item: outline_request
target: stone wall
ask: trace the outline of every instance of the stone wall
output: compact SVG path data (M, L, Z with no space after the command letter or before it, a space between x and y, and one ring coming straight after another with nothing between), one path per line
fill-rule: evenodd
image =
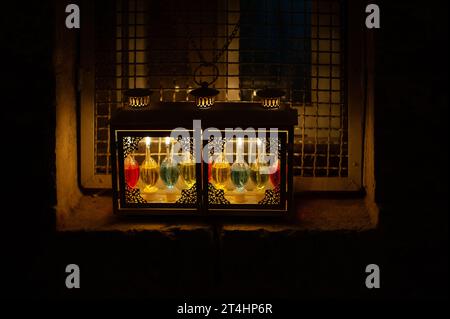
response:
M77 129L77 50L78 52L77 42L79 31L74 29L70 30L65 27L65 11L66 1L56 1L56 17L55 46L53 58L56 86L56 129L55 133L56 143L56 169L57 213L57 228L64 227L66 218L73 218L73 208L77 205L81 195L78 185Z

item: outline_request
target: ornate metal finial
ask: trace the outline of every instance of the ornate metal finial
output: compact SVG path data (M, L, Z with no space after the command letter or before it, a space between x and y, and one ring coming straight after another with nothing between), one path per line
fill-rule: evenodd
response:
M211 64L202 64L195 70L194 75L194 82L202 87L192 90L189 94L195 97L196 104L199 108L203 109L210 108L213 104L214 106L215 98L219 93L219 90L207 87L212 84L217 80L219 72L217 67L215 64ZM212 67L214 71L213 79L210 83L205 81L201 82L197 81L196 76L201 67Z
M148 89L138 88L134 88L136 89L130 89L125 91L124 95L124 99L126 107L134 109L138 109L148 107L150 104L150 97L152 93L152 91Z
M260 98L262 99L262 106L268 109L275 109L279 108L281 101L281 97L282 97L286 94L283 90L272 88L265 88L265 89L257 91L256 95Z

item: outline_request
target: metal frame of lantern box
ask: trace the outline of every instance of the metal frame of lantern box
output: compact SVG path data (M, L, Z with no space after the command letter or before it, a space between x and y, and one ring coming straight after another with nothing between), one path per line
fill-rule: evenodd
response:
M260 103L238 102L219 102L207 109L200 109L192 102L160 102L143 109L123 108L116 111L111 120L110 125L113 192L113 207L116 214L128 216L139 215L176 215L199 216L211 215L274 216L289 216L293 209L293 147L294 127L297 123L297 111L283 104L278 108L269 110L262 107ZM263 178L264 185L258 188L249 174L257 163L241 163L234 169L234 163L224 162L219 165L214 162L195 161L193 153L194 138L203 138L196 135L193 127L193 120L200 120L202 129L215 128L225 136L225 129L252 128L257 132L261 128L266 129L266 136L270 138L270 130L278 129L278 136L276 146L278 170L272 171L272 176ZM218 142L223 152L231 153L223 148L223 144L231 145L233 158L243 157L246 162L251 154L256 158L263 152L274 150L266 149L269 139L261 139L242 138L202 141L201 147ZM174 167L171 163L173 145L175 141L169 138L173 128L186 128L192 137L178 140L182 146L180 158L188 158L190 170L185 170L183 160ZM221 164L228 171L221 177L229 181L218 182ZM186 183L183 174L188 174L190 181L195 175L195 183ZM246 173L240 174L239 165L244 166ZM242 154L237 154L240 146ZM191 169L195 166L195 174Z

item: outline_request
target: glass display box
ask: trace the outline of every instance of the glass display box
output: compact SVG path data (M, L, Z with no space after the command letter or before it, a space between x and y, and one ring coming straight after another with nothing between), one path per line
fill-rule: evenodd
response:
M215 103L211 109L198 109L192 102L160 102L143 109L120 109L115 112L110 123L113 199L114 212L121 215L184 215L203 216L207 215L288 216L293 208L293 145L294 127L297 123L297 111L287 105L282 105L278 108L269 110L262 108L260 103Z

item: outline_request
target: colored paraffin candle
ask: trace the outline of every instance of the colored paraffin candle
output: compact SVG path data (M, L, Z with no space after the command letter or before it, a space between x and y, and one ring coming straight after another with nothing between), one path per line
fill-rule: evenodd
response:
M180 173L183 180L187 187L190 188L195 184L196 180L195 163L180 163Z
M151 138L146 136L146 156L143 162L140 167L140 178L143 185L144 189L148 191L157 183L159 176L159 167L155 160L151 156L150 148L151 142Z
M170 189L174 187L178 180L179 176L179 170L177 166L173 162L166 159L161 163L160 174L161 178L165 185Z
M213 183L216 188L221 189L225 189L226 184L227 182L230 178L231 172L230 165L226 160L224 155L223 153L219 155L219 156L214 162L212 165L211 170L211 178Z
M131 154L128 154L124 162L124 169L125 181L129 188L134 188L136 185L139 179L139 166L137 162Z
M210 160L208 163L208 181L211 181L212 177L212 163Z
M237 162L232 165L231 170L231 179L233 183L238 191L243 191L245 186L247 183L249 179L250 174L250 170L247 163L244 162L242 163Z
M156 185L157 182L159 178L159 167L155 161L145 161L141 164L140 171L140 176L141 180L144 185L145 188L150 188Z
M269 166L265 159L265 148L262 143L260 139L257 140L258 150L259 154L255 162L251 164L250 169L250 177L253 182L258 190L264 189L269 179Z
M186 152L183 157L183 161L181 162L179 166L180 170L180 174L185 184L188 188L190 188L195 184L196 180L196 169L195 171L196 166L195 162L189 152Z
M270 173L270 179L272 183L274 186L278 186L280 182L280 162L277 160L273 167L274 171L271 175Z
M160 176L165 185L170 189L174 187L178 180L179 176L179 170L178 166L174 160L173 159L173 154L169 153L170 138L166 138L166 151L167 155L166 157L161 164L160 171Z
M242 138L238 138L237 143L237 158L235 163L231 167L231 179L234 185L238 191L243 191L245 186L249 180L250 174L250 169L248 165L243 158L242 150L243 146L243 142Z
M258 190L260 190L264 188L269 179L269 168L267 164L265 163L260 163L256 162L251 165L250 176L251 179L255 185Z

